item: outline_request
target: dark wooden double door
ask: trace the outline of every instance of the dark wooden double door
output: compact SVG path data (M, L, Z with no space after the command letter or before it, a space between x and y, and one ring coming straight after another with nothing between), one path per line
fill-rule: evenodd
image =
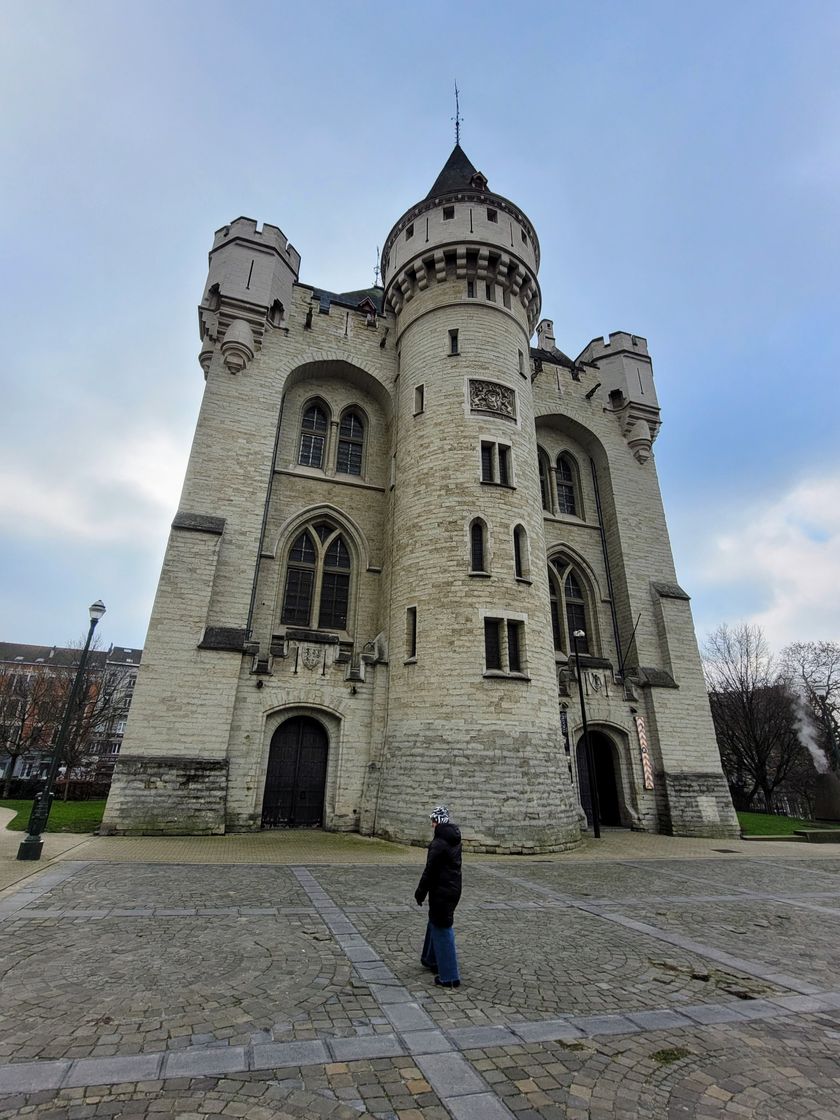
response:
M324 727L315 719L301 716L286 720L275 732L271 740L262 811L262 828L319 827L323 822L323 815L329 741Z
M621 814L613 744L607 736L597 731L589 731L595 771L594 775L598 794L600 824L606 826L621 826ZM592 797L589 770L584 742L581 738L577 746L578 775L581 804L586 814L588 825L592 828L593 820Z

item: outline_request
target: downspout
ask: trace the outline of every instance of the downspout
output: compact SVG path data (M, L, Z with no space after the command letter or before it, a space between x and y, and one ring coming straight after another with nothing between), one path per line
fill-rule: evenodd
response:
M251 640L256 597L260 566L265 538L275 475L285 397L284 393L278 415L270 472L266 493L253 580L246 626L246 642Z
M598 480L594 460L590 457L590 465L593 483L598 521L609 596L611 617L619 668L618 677L623 680L623 667L624 663L615 602L615 598L603 518Z

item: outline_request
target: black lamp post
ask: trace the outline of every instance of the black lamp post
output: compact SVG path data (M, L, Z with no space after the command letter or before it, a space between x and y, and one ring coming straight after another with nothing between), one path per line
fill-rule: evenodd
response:
M590 797L590 803L593 821L593 832L595 838L600 838L600 807L595 772L594 759L588 729L583 686L578 647L578 638L585 638L585 631L576 629L573 633L573 642L579 690L584 742L584 749L589 779Z
M27 835L19 846L17 860L40 860L43 845L41 835L46 828L53 798L52 789L65 748L71 724L75 716L86 663L94 631L106 608L100 599L89 607L90 623L88 633L54 747L45 786L35 798L27 827Z
M820 682L813 685L813 691L817 699L829 737L831 746L830 766L835 772L840 770L840 751L835 733L835 727L833 715L828 704L828 695L829 689L827 683Z

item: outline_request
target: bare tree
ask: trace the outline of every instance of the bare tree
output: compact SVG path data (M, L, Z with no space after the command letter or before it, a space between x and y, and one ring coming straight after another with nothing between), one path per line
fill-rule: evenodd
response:
M60 684L56 679L40 669L33 670L31 666L1 662L0 667L0 752L9 759L5 768L2 797L7 798L10 793L13 774L18 759L36 752L47 752L51 745L55 722L60 709Z
M113 733L117 720L124 718L128 702L127 684L133 675L126 666L109 664L106 655L97 649L95 638L92 652L84 668L75 711L61 760L64 767L63 799L68 800L71 779L94 776L99 772L101 759L100 750ZM61 680L62 708L68 702L75 675L75 665ZM84 641L68 646L81 653Z
M711 709L724 770L740 808L750 808L760 794L766 810L772 807L775 793L786 786L801 793L801 779L808 773L807 756L798 732L795 699L788 678L775 661L760 627L741 624L732 628L724 624L710 635L704 646L704 662Z

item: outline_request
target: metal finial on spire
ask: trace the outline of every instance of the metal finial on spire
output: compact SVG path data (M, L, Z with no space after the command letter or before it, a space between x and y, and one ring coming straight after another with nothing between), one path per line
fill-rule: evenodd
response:
M463 119L460 114L459 101L459 92L456 80L454 85L456 105L456 114L454 118L450 118L455 121L455 131L456 145L460 145L460 126Z
M376 248L376 262L374 270L375 278L374 287L380 287L380 276L381 272L380 265L380 249L378 245Z

